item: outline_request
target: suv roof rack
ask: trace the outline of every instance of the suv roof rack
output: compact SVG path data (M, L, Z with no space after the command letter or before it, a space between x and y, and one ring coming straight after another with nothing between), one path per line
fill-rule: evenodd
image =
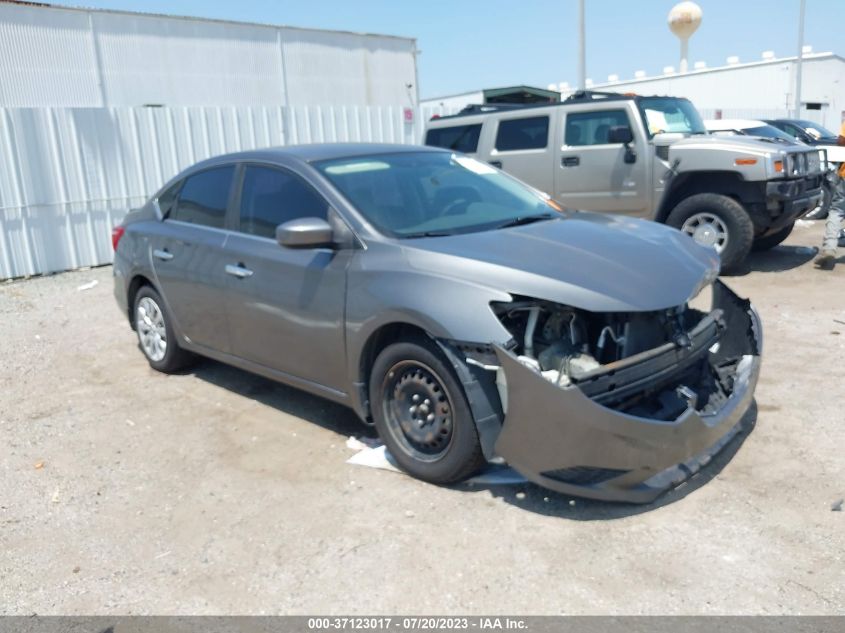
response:
M636 95L630 94L625 94L616 92L604 91L578 90L567 97L562 103L567 103L602 100L627 100L634 99Z
M631 93L624 93L604 91L578 90L560 102L546 103L511 104L505 103L483 104L472 104L466 106L456 114L448 115L433 115L430 120L453 119L473 115L482 115L502 111L555 107L580 103L603 101L618 101L637 100L644 96ZM685 97L670 97L672 98L685 99Z

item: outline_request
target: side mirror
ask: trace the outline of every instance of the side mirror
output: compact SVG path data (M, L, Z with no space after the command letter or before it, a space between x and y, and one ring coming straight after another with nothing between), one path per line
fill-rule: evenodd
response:
M611 126L608 132L608 143L615 144L619 143L626 145L630 144L634 140L631 128L627 126Z
M276 240L281 246L289 248L310 248L329 247L334 244L334 231L326 220L314 217L307 217L288 221L276 227Z
M637 155L635 150L629 145L634 141L632 131L629 126L611 126L608 132L608 143L615 144L620 143L625 146L624 162L627 164L632 164L636 162Z

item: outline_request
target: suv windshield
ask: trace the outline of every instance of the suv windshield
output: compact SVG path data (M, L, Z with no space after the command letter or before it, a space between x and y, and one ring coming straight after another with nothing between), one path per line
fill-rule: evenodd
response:
M707 130L698 112L691 102L686 99L667 97L640 97L637 102L646 124L647 129L650 136L661 133L707 134Z
M371 155L316 162L316 166L349 201L381 232L392 237L407 238L447 235L493 229L560 217L550 200L542 194L484 163L463 155L444 152L409 152L405 153Z

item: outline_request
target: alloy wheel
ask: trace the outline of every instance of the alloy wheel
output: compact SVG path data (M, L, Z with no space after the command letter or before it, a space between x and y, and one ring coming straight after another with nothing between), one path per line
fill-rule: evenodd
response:
M692 237L694 240L700 244L714 248L716 252L721 254L726 248L728 241L728 229L726 225L717 215L705 212L701 212L690 216L682 225L681 230Z
M147 357L154 362L160 362L164 357L167 350L167 337L164 316L160 307L151 297L145 296L139 300L136 310L136 327L142 349Z

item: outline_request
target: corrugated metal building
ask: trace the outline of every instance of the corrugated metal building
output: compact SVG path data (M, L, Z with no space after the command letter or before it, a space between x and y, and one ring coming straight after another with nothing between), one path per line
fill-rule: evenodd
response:
M125 12L70 8L0 0L0 107L97 107L154 105L175 106L276 106L333 105L356 106L415 106L418 101L416 70L416 41L411 38Z
M132 206L137 206L178 171L199 160L222 153L296 143L344 141L415 143L421 132L417 92L415 39L123 12L78 9L0 0L0 280L106 263L112 259L110 232Z

